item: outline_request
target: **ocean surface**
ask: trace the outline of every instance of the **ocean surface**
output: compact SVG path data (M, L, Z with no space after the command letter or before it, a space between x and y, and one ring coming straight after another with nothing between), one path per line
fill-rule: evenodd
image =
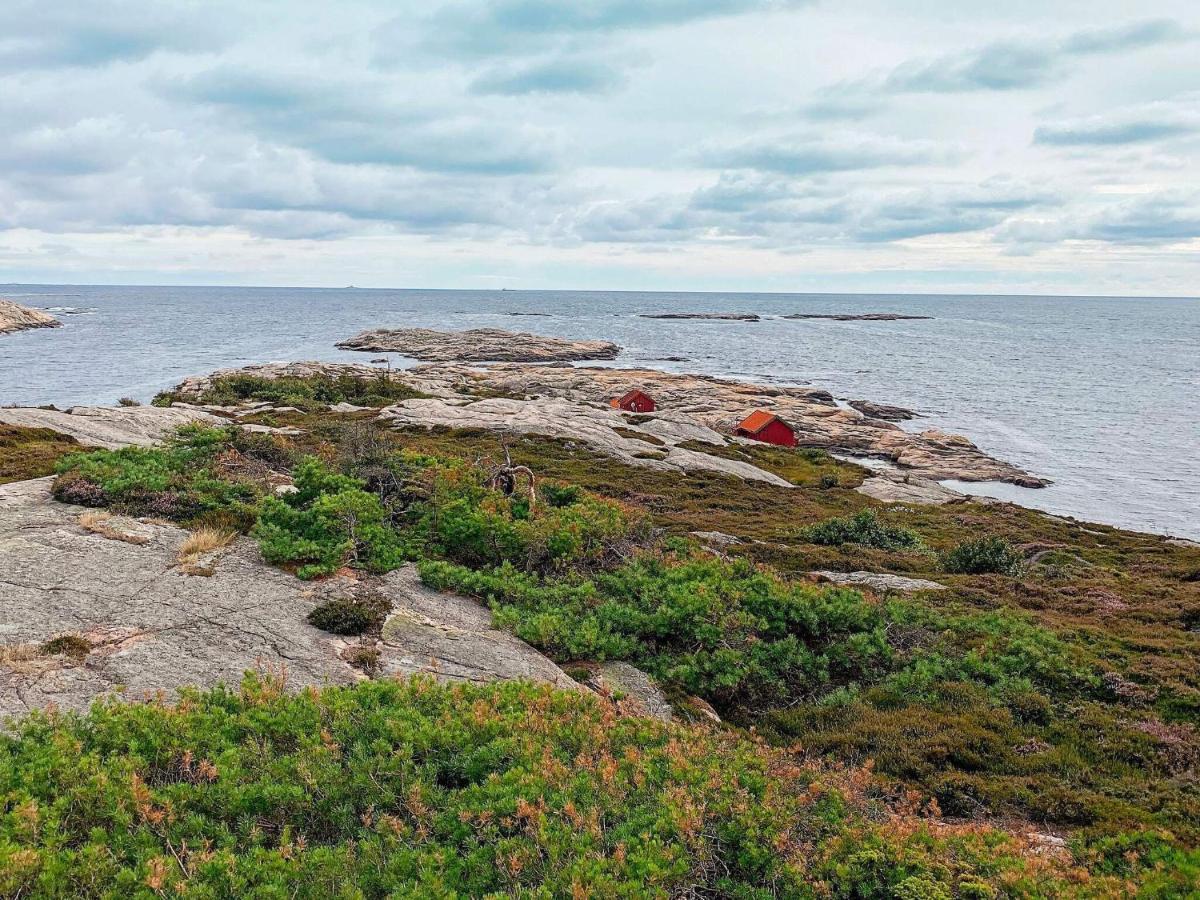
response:
M333 343L366 328L418 326L452 329L491 326L575 338L605 338L625 349L615 364L704 373L757 382L818 385L840 398L862 398L910 407L923 415L906 428L936 427L964 434L992 454L1055 481L1050 488L1035 490L1003 485L972 485L970 490L1091 521L1200 539L1200 300L1078 297L408 290L0 285L0 297L52 311L66 327L0 336L0 404L99 404L128 395L144 401L188 375L257 362L309 359L365 361L376 356L335 350ZM877 322L780 319L785 314L869 312L932 316L927 320ZM661 312L754 312L761 322L650 320L638 314Z

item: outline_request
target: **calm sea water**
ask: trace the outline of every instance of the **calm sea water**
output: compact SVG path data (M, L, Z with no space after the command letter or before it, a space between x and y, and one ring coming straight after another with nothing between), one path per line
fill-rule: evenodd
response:
M965 434L987 451L1056 481L1050 489L1030 490L1003 485L973 486L972 490L1078 518L1200 539L1200 300L979 296L370 290L73 286L0 286L0 296L55 311L66 327L0 337L0 403L75 405L112 402L124 395L145 400L189 374L255 362L307 359L366 361L370 356L334 350L333 342L372 326L421 326L451 329L492 326L570 337L612 339L626 348L617 363L705 373L761 382L813 384L848 399L863 398L909 406L924 416L905 427L937 427ZM845 322L772 318L794 312L827 313L895 312L934 317L923 321ZM766 318L758 323L646 320L639 312L755 312ZM687 356L687 362L660 362L667 356Z

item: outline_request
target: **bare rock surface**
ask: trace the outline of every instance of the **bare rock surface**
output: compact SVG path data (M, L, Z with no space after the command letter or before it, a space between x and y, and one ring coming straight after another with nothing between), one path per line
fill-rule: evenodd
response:
M856 490L860 493L881 501L925 505L937 505L964 500L965 495L930 480L910 476L906 478L891 474L878 474L867 479Z
M896 592L910 592L928 590L945 590L945 586L931 580L912 578L885 573L874 573L862 571L849 572L816 571L809 573L821 580L843 586L864 587L879 593Z
M867 400L850 400L847 404L870 418L890 422L910 420L917 417L917 413L902 407L874 402Z
M416 359L430 361L514 361L537 362L612 359L618 355L620 347L612 342L597 340L573 340L488 328L475 329L459 332L442 331L420 328L404 329L378 329L365 332L336 344L341 349L374 352L396 352Z
M380 665L382 673L394 676L429 674L446 681L489 682L499 680L528 679L545 682L561 688L578 688L577 684L551 661L511 634L494 628L490 611L473 599L432 589L421 583L415 567L407 566L382 577L383 590L393 602L393 611L383 626Z
M82 445L110 449L133 445L148 446L157 443L180 426L195 421L210 424L218 424L226 421L203 410L192 408L163 408L151 406L127 407L74 407L65 411L26 407L0 408L0 424L49 428L74 438Z
M8 300L0 299L0 335L36 328L50 328L61 327L61 323L52 316L41 310L34 309L20 305Z
M49 706L82 711L97 697L118 690L132 700L189 685L238 684L246 670L285 667L289 686L348 684L364 676L338 656L345 643L308 625L304 617L324 598L354 593L360 586L347 578L309 584L264 563L254 542L240 538L205 563L212 575L187 575L178 565L177 552L188 533L177 527L141 520L131 524L146 541L135 544L90 532L78 523L83 509L51 500L48 478L0 486L0 717ZM412 570L404 570L370 585L388 595L401 615L420 616L418 627L391 625L382 656L384 668L396 672L423 671L448 680L524 677L566 686L571 680L545 658L513 636L491 629L489 612L473 600L430 592L416 583ZM39 644L67 633L83 636L93 647L81 661L36 652Z
M857 456L888 460L930 480L999 481L1037 488L1050 482L984 453L965 437L932 430L914 434L891 424L836 405L828 391L800 386L786 387L738 382L709 376L669 373L654 370L586 367L544 367L503 363L479 369L448 364L419 366L404 373L408 384L431 395L470 394L488 390L518 397L550 397L586 404L608 405L609 400L637 387L653 397L658 407L657 418L696 423L722 435L731 433L735 425L754 409L768 409L793 427L802 446L818 447Z
M608 661L598 665L587 685L613 700L621 714L653 718L668 722L674 719L674 709L656 682L647 674L629 663L621 661Z
M425 427L478 428L515 434L533 434L578 442L628 464L681 472L712 471L788 487L792 486L785 480L746 462L725 459L671 444L676 436L692 440L696 426L692 425L673 436L669 428L649 431L610 407L588 405L561 398L550 398L536 400L492 398L465 403L457 403L438 398L410 399L382 410L379 418L401 428ZM617 427L628 433L645 435L654 440L644 440L618 432ZM724 442L715 432L709 432L711 442Z

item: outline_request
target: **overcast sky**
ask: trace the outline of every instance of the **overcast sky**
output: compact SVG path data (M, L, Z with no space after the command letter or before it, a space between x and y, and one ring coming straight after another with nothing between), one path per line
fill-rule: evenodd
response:
M92 2L0 0L0 281L734 290L966 291L1199 295L1200 283L1200 6L1195 0L473 0L469 2Z

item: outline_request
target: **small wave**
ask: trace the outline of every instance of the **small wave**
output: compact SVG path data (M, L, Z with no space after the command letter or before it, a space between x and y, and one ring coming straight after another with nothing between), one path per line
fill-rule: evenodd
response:
M90 307L56 306L43 307L48 312L66 315L77 315L90 314L96 312L98 308Z

